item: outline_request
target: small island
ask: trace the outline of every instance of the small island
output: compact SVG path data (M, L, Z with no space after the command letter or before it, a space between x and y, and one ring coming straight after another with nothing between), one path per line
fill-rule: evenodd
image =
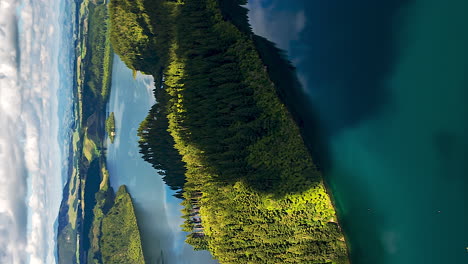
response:
M105 124L105 128L111 142L112 143L114 142L115 134L116 136L115 129L115 117L114 112L111 112L109 116L106 120Z

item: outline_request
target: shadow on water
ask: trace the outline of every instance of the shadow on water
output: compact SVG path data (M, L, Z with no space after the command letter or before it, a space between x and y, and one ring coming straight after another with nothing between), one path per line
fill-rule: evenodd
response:
M393 67L397 52L394 47L393 30L394 18L409 0L402 0L378 2L367 0L356 3L342 0L333 1L304 1L303 5L307 22L299 42L306 48L304 66L308 80L308 87L313 87L314 91L306 91L302 88L294 69L284 58L284 54L269 41L261 37L251 35L264 62L271 78L278 88L278 94L287 105L301 129L310 150L322 168L332 167L328 153L330 139L334 135L376 115L389 99L389 92L385 86L389 72ZM219 102L225 98L208 97L200 91L186 90L182 96L195 104L185 104L188 113L186 118L194 127L191 132L191 137L195 145L207 153L218 153L227 135L219 133L219 123L230 121L221 112L227 109L214 105L208 113L213 117L199 115L201 105L196 102L207 101ZM258 172L259 177L250 177L246 180L256 189L255 183L262 183L257 189L275 193L283 187L288 193L305 191L309 186L297 185L292 189L284 187L276 171ZM242 8L232 10L227 3L222 14L249 35L249 27L245 26L246 14ZM210 157L209 163L219 167L218 170L228 175L231 168L227 168L217 155L206 155ZM201 75L199 67L186 66L186 80L199 80ZM218 43L212 43L207 39L203 45L217 47ZM251 116L255 116L257 109L248 109ZM209 79L204 86L213 85L213 79ZM232 170L234 180L238 180L236 171ZM240 161L238 168L248 167ZM201 122L205 124L203 129L197 129ZM206 53L205 64L209 56L215 55ZM314 93L314 101L307 95ZM238 116L243 119L243 113L239 111ZM194 65L201 62L189 62ZM228 158L237 160L237 156ZM200 85L200 81L192 85ZM216 147L212 142L218 142Z
M272 80L279 88L278 94L287 105L289 110L300 127L306 144L309 150L318 164L322 165L324 170L330 170L332 167L328 152L329 148L329 144L322 132L323 131L316 112L306 97L293 67L285 59L283 52L276 48L274 44L262 37L255 36L254 40L264 62L268 66L268 71ZM334 198L336 208L340 217L340 224L345 230L349 224L347 220L358 218L367 220L356 224L353 221L353 229L367 235L354 236L347 233L347 240L351 254L352 263L382 263L382 257L384 253L384 249L380 237L378 236L376 223L383 224L384 219L375 212L366 208L376 208L371 203L364 183L357 182L355 177L348 171L339 171L330 175L339 175L346 181L345 185L350 187L345 191L351 192L348 194L332 192L338 194ZM353 201L345 200L341 199L341 194L344 197L352 197ZM368 240L364 241L358 241L356 240L365 236ZM372 241L370 249L366 243ZM328 178L326 182L333 182L333 179ZM352 213L353 217L348 216ZM333 190L333 186L329 186Z
M89 166L87 170L85 185L85 190L84 201L85 205L83 223L83 228L82 245L84 254L82 254L81 259L81 263L86 263L87 253L90 247L91 242L89 238L89 233L92 226L94 215L93 209L96 205L96 201L95 194L99 191L100 179L100 163L99 159L94 159Z
M390 101L390 93L386 86L387 78L398 58L398 51L395 46L394 31L392 26L400 10L409 4L409 0L385 1L358 1L333 0L331 1L302 1L307 22L298 42L292 49L292 53L298 53L299 60L297 64L307 81L305 90L298 79L295 68L286 61L285 56L275 45L262 37L255 36L254 41L273 81L277 86L279 95L285 103L300 127L306 144L309 150L325 172L327 184L334 182L333 175L339 175L341 183L349 186L344 193L333 192L333 186L329 186L333 193L341 224L345 230L350 248L351 263L383 263L385 254L383 238L379 236L377 223L382 226L385 221L381 215L367 208L373 208L364 182L358 182L351 172L337 170L332 162L329 152L331 148L331 138L378 114L383 106ZM348 219L366 219L357 223ZM361 232L360 236L353 236L352 232ZM360 241L364 236L367 241Z
M395 46L394 31L394 22L400 11L407 5L410 0L360 1L334 0L330 1L303 1L307 22L298 42L292 53L299 52L303 56L298 64L307 79L308 92L313 96L314 102L320 110L328 134L332 136L350 127L354 127L362 121L370 118L381 110L382 106L388 102L390 94L386 86L387 77L397 59L398 53Z
M378 114L382 107L390 101L390 93L386 86L387 78L397 59L398 53L395 44L393 23L400 10L409 4L410 0L380 1L376 2L368 0L356 2L340 0L330 1L302 1L307 22L299 38L290 53L299 60L296 64L301 70L300 74L307 79L307 87L302 87L294 67L288 62L284 53L271 42L262 37L255 36L254 40L257 47L272 79L279 88L278 94L286 104L301 128L306 141L315 157L324 168L331 166L327 151L332 137Z
M326 153L327 149L322 140L321 129L318 115L314 108L310 103L297 77L296 70L286 58L286 54L281 50L276 47L274 43L262 37L254 35L253 40L263 62L267 67L268 74L277 88L278 95L285 104L302 131L303 135L308 135L305 139L307 145L314 157L327 157Z

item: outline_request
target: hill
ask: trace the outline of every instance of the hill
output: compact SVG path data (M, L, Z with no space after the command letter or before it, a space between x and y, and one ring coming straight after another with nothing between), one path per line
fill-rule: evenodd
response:
M334 209L319 171L305 145L295 120L281 99L284 87L276 85L261 56L256 38L245 21L245 10L238 5L243 1L190 0L180 1L112 0L111 5L111 18L114 23L126 22L144 36L135 37L122 31L123 25L112 27L112 43L121 48L115 50L131 68L153 74L156 81L155 93L158 104L150 112L140 131L143 154L148 153L155 158L145 158L163 171L167 167L161 159L164 134L152 133L156 131L168 131L185 166L185 181L183 188L185 222L183 230L191 232L186 240L197 249L208 249L222 263L348 263L345 241L338 224ZM156 52L147 59L144 54L150 51Z

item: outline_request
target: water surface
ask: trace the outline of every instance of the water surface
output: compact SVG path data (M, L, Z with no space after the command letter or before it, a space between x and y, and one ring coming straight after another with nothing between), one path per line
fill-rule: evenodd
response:
M186 233L181 231L182 224L180 200L172 196L174 192L167 187L151 165L143 160L139 152L137 130L141 121L145 118L151 106L155 103L152 91L154 87L153 78L139 74L133 80L132 73L116 55L113 63L112 84L109 107L109 111L115 113L116 125L116 135L114 144L107 143L108 147L107 160L111 184L115 191L122 184L126 184L134 201L137 218L141 233L144 253L148 263L183 264L203 264L216 263L207 251L194 251L192 247L184 242Z
M290 2L257 0L250 3L250 18L256 32L272 39L289 52L309 100L309 104L300 106L305 111L311 109L317 113L319 122L313 125L322 132L321 142L325 145L321 159L325 161L325 175L335 199L342 224L350 245L353 264L368 263L402 264L407 263L441 264L446 263L468 263L468 212L466 208L468 181L468 32L467 1L460 0L438 1L434 0L376 1L298 1Z

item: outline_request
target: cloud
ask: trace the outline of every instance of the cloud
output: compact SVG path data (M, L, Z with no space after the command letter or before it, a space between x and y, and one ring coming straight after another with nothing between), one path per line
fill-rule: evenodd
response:
M249 20L255 34L262 36L277 44L279 48L286 50L293 65L298 65L305 60L304 55L294 51L298 49L299 45L303 40L301 38L307 22L307 18L301 1L293 2L289 2L277 0L250 0L246 6L249 10ZM308 87L309 83L308 77L303 73L298 70L297 74L305 93L309 93ZM295 5L301 8L290 8Z
M249 20L253 28L255 34L262 36L278 44L279 47L287 51L290 50L291 42L299 40L300 34L304 29L306 22L306 17L303 10L289 10L286 8L278 8L279 5L284 4L277 0L270 1L262 0L250 0L246 6L249 10Z
M23 231L27 213L24 198L26 194L25 175L25 171L21 166L17 166L17 163L22 161L23 152L22 149L17 147L20 143L21 132L16 129L22 125L18 122L21 112L21 97L18 80L17 61L17 56L18 52L15 48L14 23L15 25L17 20L14 14L15 3L12 1L2 1L0 4L0 43L2 43L0 50L0 125L1 129L0 135L0 235L0 263L22 263L26 260L22 253L26 245L26 237Z
M54 263L54 225L61 197L61 159L58 141L58 103L56 96L59 87L58 70L58 49L57 44L59 36L57 9L60 1L34 0L1 0L0 5L0 147L0 263Z

